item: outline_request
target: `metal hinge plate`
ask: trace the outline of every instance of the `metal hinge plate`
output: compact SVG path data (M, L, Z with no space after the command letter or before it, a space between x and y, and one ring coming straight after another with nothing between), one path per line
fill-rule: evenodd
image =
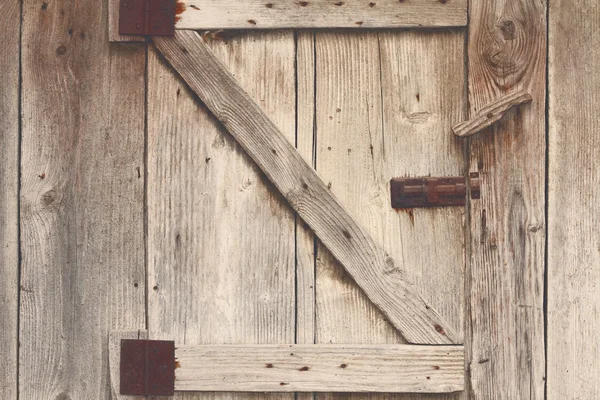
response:
M165 36L173 36L175 29L175 0L121 0L119 11L119 33L122 35L142 35Z
M431 207L456 206L466 206L467 186L465 177L423 177L421 178L395 178L391 180L391 203L393 208L408 208ZM480 199L480 182L478 173L471 173L469 181L470 191L472 199Z
M175 344L171 341L122 339L121 344L120 369L120 394L138 396L174 396Z

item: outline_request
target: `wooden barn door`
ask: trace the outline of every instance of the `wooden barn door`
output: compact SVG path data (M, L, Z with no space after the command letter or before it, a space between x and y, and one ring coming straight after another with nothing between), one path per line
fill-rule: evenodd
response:
M418 399L517 398L528 390L533 399L543 396L543 323L541 316L543 239L534 228L543 221L543 166L536 165L544 158L543 136L523 140L525 134L538 135L533 123L543 121L543 69L521 60L510 42L525 26L537 35L541 25L518 19L542 17L542 8L513 11L487 7L476 1L471 7L472 28L328 30L324 29L204 32L201 37L248 95L258 105L346 208L353 218L402 269L454 333L453 343L465 343L465 390L445 395L309 394L177 393L177 399L299 399L320 398ZM147 69L146 217L147 223L147 328L151 339L173 340L180 345L258 344L391 344L408 343L398 330L374 304L294 210L280 191L188 86L159 42L148 46ZM391 177L467 176L470 171L483 174L483 199L475 206L394 210L389 204ZM461 139L452 134L451 127L477 113L486 103L514 88L531 89L540 106L509 114L509 122L487 131L494 139ZM484 61L473 57L483 23L495 27L492 36L503 37L503 47ZM516 384L506 381L514 373L497 370L508 367L532 372ZM514 172L534 162L536 172L516 179ZM527 233L504 230L508 223L529 226ZM486 73L490 73L491 91L480 96ZM499 265L508 258L519 269L516 273L500 274L513 266ZM530 50L541 51L543 43L527 41ZM526 241L535 241L527 254L520 253ZM518 69L508 74L498 66L503 63ZM517 332L502 333L502 321ZM512 157L507 151L528 155L529 159ZM508 249L500 258L493 254L497 248ZM505 191L512 193L510 202L501 199ZM481 72L493 60L495 70ZM527 352L526 359L515 353L514 348Z
M183 344L318 343L406 343L403 339L291 209L236 142L213 118L153 47L149 49L148 72L148 321L150 337ZM336 32L316 31L224 34L222 38L205 36L213 51L316 171L357 220L413 277L424 295L453 326L461 329L464 305L465 223L464 207L396 211L389 206L389 179L397 176L464 175L463 142L450 133L451 124L464 118L464 30L433 32L392 31ZM289 395L239 395L235 397L294 398ZM198 393L185 398L206 398Z

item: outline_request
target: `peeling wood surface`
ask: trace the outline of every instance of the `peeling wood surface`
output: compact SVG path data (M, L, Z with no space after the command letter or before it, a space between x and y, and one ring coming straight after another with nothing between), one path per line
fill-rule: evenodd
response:
M295 215L252 161L188 88L151 45L149 57L148 130L148 191L149 331L152 339L174 340L180 345L293 343L295 339ZM207 39L215 54L248 92L268 112L289 143L295 140L294 32L287 32L247 33L222 40ZM176 399L270 399L294 400L292 394L223 394L177 394Z
M277 127L239 85L198 34L194 32L177 31L174 38L153 38L154 43L210 110L218 118L296 211L366 292L372 302L376 304L410 343L433 344L456 343L460 340L453 328L424 300L406 273L372 238L369 233L357 224L314 171L304 160Z
M532 104L509 112L489 133L483 133L470 141L470 171L481 173L481 200L471 202L470 216L471 254L469 269L470 319L472 335L472 353L470 363L472 397L484 399L543 399L545 371L543 294L544 288L545 216L545 113L546 5L544 1L524 0L509 0L503 1L471 0L468 54L469 70L469 100L471 115L475 115L486 105L506 93L516 90L525 90L533 96Z
M342 1L322 0L297 1L291 0L246 0L242 2L235 0L223 0L218 2L211 0L180 0L181 13L177 16L176 29L270 29L293 28L379 28L465 26L467 22L467 0L442 1L438 0L401 1L395 0L380 0L374 1L346 0Z
M145 325L145 294L143 199L144 195L144 45L109 47L106 8L90 0L73 3L26 0L23 4L22 89L21 236L21 266L19 398L23 400L70 399L107 399L110 395L108 368L108 332L113 329L140 328Z
M549 97L548 266L548 359L547 398L551 400L600 399L599 359L600 341L597 334L600 329L600 235L598 231L600 224L600 124L598 119L600 80L597 71L598 52L600 41L597 34L600 28L600 5L592 0L573 2L559 0L550 2Z
M462 346L369 345L236 345L177 346L175 356L179 366L176 370L175 391L203 391L220 390L262 392L392 392L437 393L460 391L464 385L464 351Z
M452 127L454 134L460 137L468 137L477 134L502 119L509 110L520 105L532 102L532 96L524 90L521 90L516 92L505 95L495 100L491 103L483 107L469 120L457 124Z
M19 64L20 2L16 0L8 0L0 3L0 35L4 39L0 51L0 249L0 392L5 400L17 399L17 364L19 278L18 280L19 256L18 238L19 210L18 206L19 150Z
M463 76L464 33L447 31L431 33L386 31L358 33L318 33L316 39L316 85L317 100L316 133L317 171L331 189L394 259L404 266L436 309L461 332L462 322L464 251L464 208L419 209L396 212L389 205L389 182L391 177L401 175L418 176L432 174L461 175L463 170L461 142L449 134L451 123L462 116L464 82L460 78L449 82L447 76ZM402 343L403 339L381 313L373 305L324 246L319 245L317 261L317 287L316 332L317 343ZM341 398L334 395L319 395L319 399ZM369 399L389 399L390 395L379 395ZM409 398L428 399L432 396L421 395ZM408 395L395 395L393 399L405 399ZM448 102L456 106L449 109Z

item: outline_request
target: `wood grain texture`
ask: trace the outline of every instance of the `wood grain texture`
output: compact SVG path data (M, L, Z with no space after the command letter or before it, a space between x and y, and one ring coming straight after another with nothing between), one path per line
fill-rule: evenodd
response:
M119 20L120 0L107 0L108 4L108 34L110 42L145 42L145 36L125 35L121 35L119 32Z
M598 377L600 344L597 333L600 328L600 293L597 286L600 281L600 237L597 230L600 225L600 125L597 114L600 103L600 78L596 72L600 42L597 33L600 28L600 8L598 3L589 0L573 3L561 0L550 2L549 91L549 126L548 273L548 353L547 400L600 399L600 381Z
M454 134L460 137L468 137L476 134L489 127L495 123L501 120L506 113L513 108L523 104L532 102L532 96L524 90L520 90L503 96L484 106L469 120L461 122L453 126L452 130Z
M470 4L470 19L468 53L469 65L469 100L471 115L475 115L488 103L508 92L524 89L533 96L533 104L509 112L493 129L492 134L483 134L470 140L470 172L479 172L481 179L481 200L471 202L470 214L471 254L469 267L472 350L470 365L472 399L542 399L544 395L545 358L544 351L544 316L543 307L545 228L545 118L546 2L533 0L506 0L502 1L472 0Z
M220 390L262 392L404 392L444 393L462 390L464 385L464 352L462 346L367 345L234 345L178 346L174 354L179 366L176 370L175 390L198 391Z
M419 209L394 211L389 204L389 180L394 176L463 175L462 146L449 132L452 122L462 115L464 81L460 79L448 81L447 76L463 76L464 32L410 32L387 31L358 33L317 33L316 120L317 172L357 218L393 258L400 261L436 309L461 332L462 323L464 252L464 208ZM400 343L402 339L386 319L368 300L343 269L324 248L319 246L317 261L317 343ZM394 399L428 399L432 396L395 395ZM389 399L390 395L369 397L353 395L352 399ZM333 395L319 395L320 399L347 398Z
M151 338L173 340L180 345L293 343L295 339L295 224L294 213L235 141L197 100L195 96L153 47L149 54L148 192L149 328ZM207 39L215 56L221 60L255 100L267 111L290 144L295 138L294 33L287 31L266 33L251 33L230 37L225 41ZM293 395L239 394L216 393L200 394L177 394L176 399L293 399Z
M3 38L3 43L0 47L0 105L0 361L0 392L5 400L17 399L17 344L18 340L19 254L18 238L19 232L18 188L19 168L19 76L20 2L15 0L0 2L0 34Z
M178 16L175 29L270 29L293 28L379 28L465 26L467 22L467 0L444 1L434 0L407 1L389 0L368 1L352 0L339 1L323 0L296 1L292 0L247 0L242 2L235 0L227 0L216 2L212 0L180 0L182 11Z
M177 31L174 38L154 38L154 43L211 111L223 124L314 232L349 272L370 298L411 343L441 344L461 341L453 328L423 299L400 266L376 244L370 235L354 221L324 183L256 103L248 96L197 33L189 31Z
M120 394L120 374L121 352L121 339L148 339L148 331L144 329L138 329L140 330L126 331L112 331L109 333L108 346L108 355L109 373L111 389L111 400L135 400L141 398L138 396L129 396Z
M27 0L23 2L22 59L22 125L21 242L22 256L20 330L19 398L23 400L88 399L107 399L110 395L108 367L108 332L113 329L137 329L145 326L145 295L143 206L144 188L144 46L109 46L106 7L90 0L74 2L43 2Z

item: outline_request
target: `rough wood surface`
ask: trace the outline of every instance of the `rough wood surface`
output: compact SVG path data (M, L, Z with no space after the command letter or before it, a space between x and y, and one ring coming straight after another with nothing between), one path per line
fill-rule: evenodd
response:
M17 350L18 334L19 260L18 256L19 214L18 204L19 150L19 72L20 2L16 0L8 0L0 3L0 36L4 37L0 50L0 248L0 391L3 399L12 400L17 399Z
M176 29L270 29L293 28L378 28L464 26L467 22L467 0L444 1L434 0L407 1L389 0L368 1L352 0L339 1L323 0L296 1L292 0L247 0L242 2L235 0L225 0L216 2L212 0L182 0L179 7L182 11L177 17Z
M544 289L545 211L545 118L546 2L533 0L509 0L503 1L471 0L468 54L469 66L469 102L472 115L476 115L484 106L505 93L523 89L533 96L533 104L509 112L494 128L493 134L483 134L470 140L470 171L481 173L481 200L471 202L470 215L471 255L469 267L470 280L470 320L472 335L472 356L470 364L472 398L485 399L543 399L545 370L543 293Z
M22 55L22 110L21 239L22 267L21 282L19 396L21 400L58 399L107 399L110 395L108 367L108 332L112 329L135 329L145 327L145 294L143 207L144 187L144 72L145 46L108 46L107 9L90 0L71 2L26 0L23 4Z
M138 329L140 330L126 331L112 331L109 333L108 346L108 361L111 390L111 400L135 400L141 398L138 396L129 396L120 394L120 371L121 349L121 339L148 339L148 331L144 329Z
M600 8L598 2L589 0L574 2L560 0L550 2L549 95L548 270L548 345L547 400L600 399L599 359L600 345L597 334L600 329L600 242L598 230L600 222L600 124L597 118L600 105L600 78L596 72L600 39L597 34L600 28Z
M119 34L119 18L120 0L107 0L108 5L108 33L110 42L145 42L145 36L125 35Z
M180 345L216 344L291 343L295 341L295 255L294 214L252 161L187 87L152 46L149 56L148 131L148 206L149 330L152 339L174 340ZM268 33L249 33L227 38L227 42L206 38L216 55L236 77L248 92L269 114L291 144L295 138L294 32L281 31ZM237 394L218 393L214 394L177 394L176 399L293 399L293 395ZM202 59L194 57L194 63Z
M394 258L404 265L434 307L451 323L458 328L462 327L464 251L464 208L417 209L398 212L392 209L389 202L389 180L393 176L450 175L463 175L462 144L448 132L452 123L462 116L464 82L461 78L448 81L447 76L464 76L464 32L387 32L317 33L316 117L317 172L357 218ZM386 319L369 301L339 264L320 245L317 260L317 343L397 343L403 341ZM368 399L390 399L389 395L379 395ZM332 395L319 395L320 399L341 397ZM410 399L428 399L432 396L420 395ZM406 395L396 395L393 399L407 399Z
M503 118L506 113L514 107L531 102L533 97L523 89L515 92L505 95L482 107L470 120L464 121L453 126L452 130L454 134L460 137L468 137L476 134L489 127Z
M464 385L464 352L462 346L367 345L278 345L199 346L177 346L175 353L177 362L175 391L209 391L213 390L263 392L403 392L442 393L460 391Z
M357 224L333 195L311 166L306 163L290 142L252 99L248 96L197 33L190 31L177 31L174 38L154 38L154 43L193 90L236 139L319 238L349 272L375 305L379 307L411 343L438 344L460 342L459 335L421 296L415 287L406 276L406 272L373 240L369 233Z

